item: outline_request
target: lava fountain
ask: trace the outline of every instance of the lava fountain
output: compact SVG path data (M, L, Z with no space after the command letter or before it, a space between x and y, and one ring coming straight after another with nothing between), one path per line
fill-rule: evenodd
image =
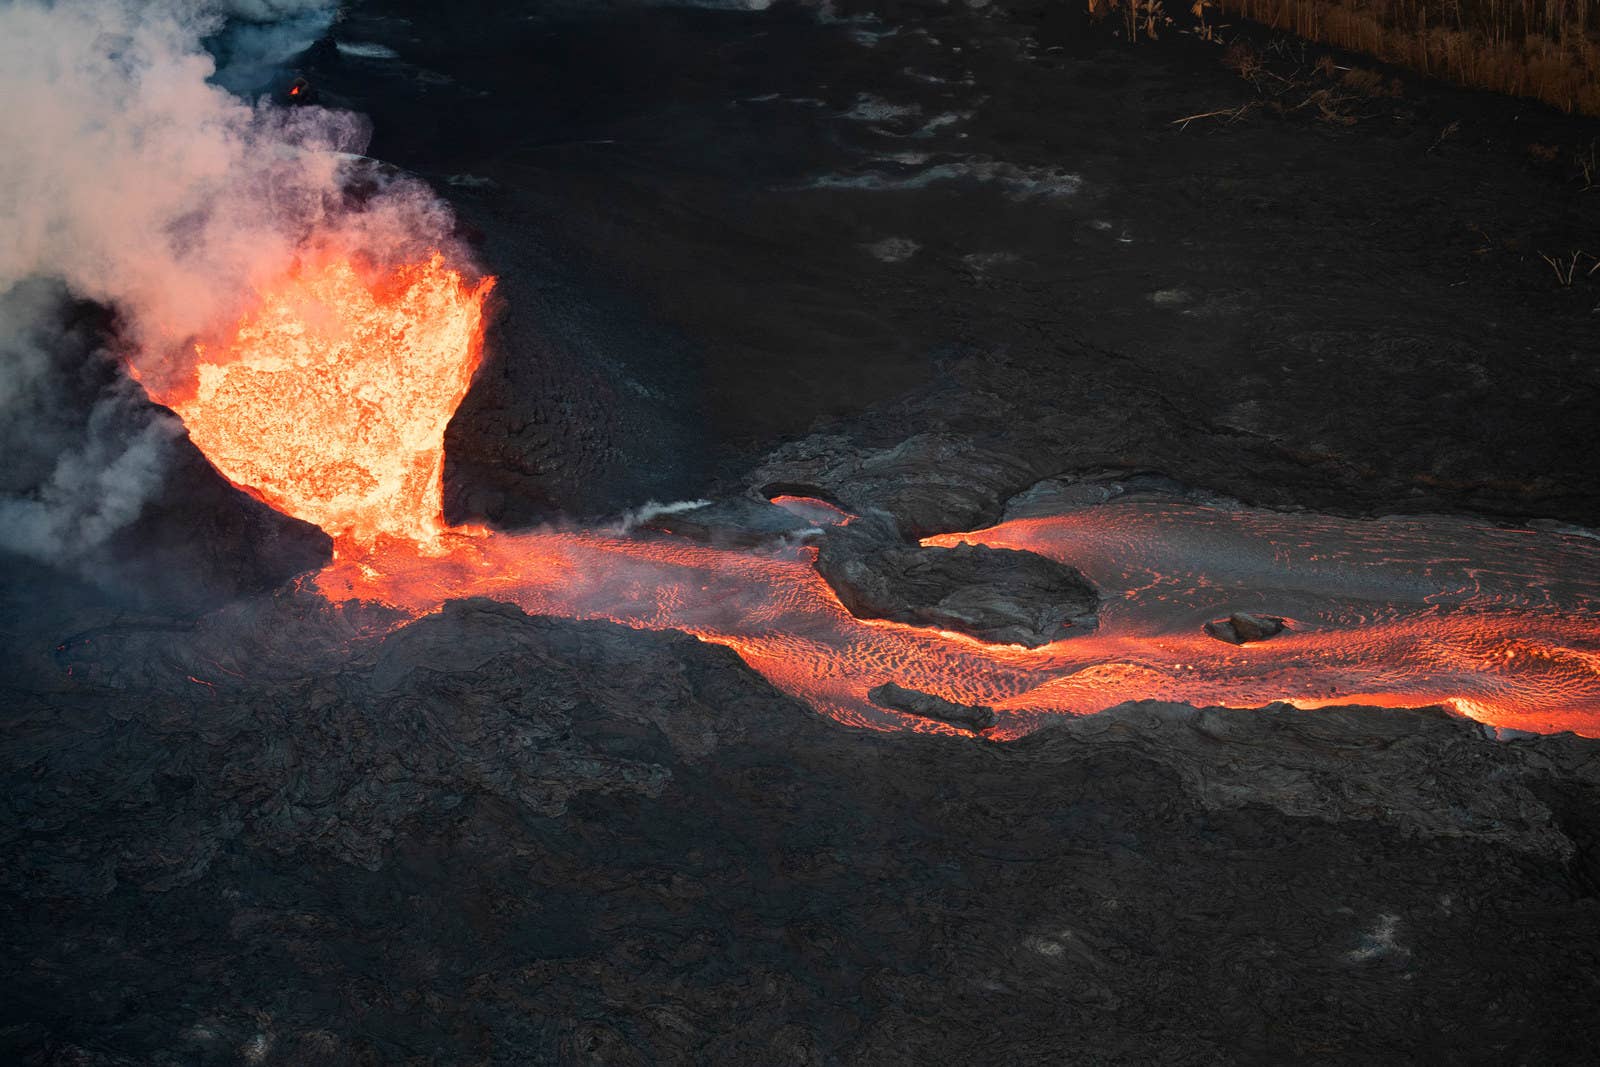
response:
M888 680L999 712L992 737L1017 738L1053 714L1089 714L1124 701L1149 698L1244 707L1284 700L1306 708L1341 702L1403 707L1442 704L1491 725L1539 731L1569 729L1600 737L1600 543L1581 536L1510 530L1462 519L1347 520L1151 501L1104 504L928 540L929 545L969 541L1030 550L1079 565L1107 597L1099 631L1037 649L989 645L965 636L850 616L814 568L811 548L723 549L663 535L555 528L515 536L444 526L440 508L444 430L479 364L485 298L493 279L469 284L437 256L383 273L339 258L314 259L270 289L229 335L200 347L194 380L164 401L183 417L195 442L227 477L271 504L324 527L335 537L336 558L314 581L328 597L379 600L419 617L454 597L490 595L531 612L682 631L731 648L777 686L843 723L878 728L951 729L873 707L866 690ZM1290 618L1291 631L1269 642L1232 647L1202 634L1205 619L1235 611L1266 611ZM813 502L785 501L821 524L849 519Z
M380 537L398 538L417 545L434 547L445 530L442 515L443 434L481 359L483 303L493 279L470 286L435 253L428 261L378 272L341 256L327 255L304 262L261 297L260 304L222 343L197 343L195 375L180 391L155 397L181 416L192 439L224 476L274 507L322 527L339 542L342 553L372 547Z

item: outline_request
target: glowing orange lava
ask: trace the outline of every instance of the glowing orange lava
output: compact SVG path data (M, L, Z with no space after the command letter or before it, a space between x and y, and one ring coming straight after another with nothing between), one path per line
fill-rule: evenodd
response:
M370 546L382 534L431 545L442 532L443 433L465 393L480 359L483 303L493 279L470 286L436 254L431 261L371 275L342 257L308 264L261 297L261 303L223 344L195 346L200 360L187 392L156 397L180 414L193 440L224 475L281 510L321 526L348 546Z
M1106 599L1098 631L1034 650L849 615L814 569L812 548L784 544L764 551L718 548L658 533L567 529L512 535L444 529L439 518L444 426L464 394L478 360L486 281L473 288L438 258L373 280L343 261L303 270L269 293L226 343L206 351L194 395L168 400L221 471L284 510L322 525L340 537L336 560L315 579L327 596L383 600L416 617L457 596L490 596L532 612L683 631L732 649L773 683L843 723L880 728L950 729L872 707L866 690L890 680L955 700L993 705L1000 718L990 737L1020 737L1050 715L1091 713L1136 698L1249 707L1284 700L1306 708L1338 703L1404 706L1443 704L1493 726L1600 735L1600 544L1588 537L1501 528L1470 520L1435 517L1360 521L1158 501L1118 501L926 541L1024 548L1075 564L1100 586ZM1289 631L1267 642L1234 647L1203 634L1204 621L1235 611L1263 611L1289 619ZM827 502L783 496L776 502L822 525L850 518Z
M771 497L771 503L819 526L846 525L855 520L855 516L826 501L810 497L782 494Z

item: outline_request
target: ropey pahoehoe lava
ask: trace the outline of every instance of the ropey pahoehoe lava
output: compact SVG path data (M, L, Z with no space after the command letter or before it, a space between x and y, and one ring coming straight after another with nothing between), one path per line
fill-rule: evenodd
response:
M445 525L441 511L444 430L481 360L484 300L494 280L471 280L441 257L383 270L340 255L311 256L259 296L257 307L229 330L200 344L193 378L155 396L182 416L193 439L222 473L269 504L321 526L335 537L335 559L314 581L327 596L380 600L419 617L451 598L479 595L510 601L531 612L680 630L731 648L772 682L841 722L878 728L951 729L875 707L866 692L887 681L997 710L993 738L1015 738L1055 713L1083 714L1143 698L1244 707L1283 701L1297 704L1445 705L1494 727L1600 735L1600 544L1581 534L1515 529L1450 517L1356 520L1147 500L1103 504L926 539L931 546L969 542L1031 551L1081 567L1106 596L1098 631L1034 649L986 644L965 635L851 616L812 565L814 550L802 543L757 549L720 548L663 534L554 527L516 535ZM1288 630L1270 641L1231 645L1205 635L1204 621L1231 611L1267 611L1289 620Z

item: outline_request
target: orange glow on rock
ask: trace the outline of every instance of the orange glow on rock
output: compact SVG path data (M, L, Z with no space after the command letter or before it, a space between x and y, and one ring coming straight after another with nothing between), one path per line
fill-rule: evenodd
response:
M319 525L340 541L342 552L388 535L427 545L442 535L443 434L480 361L483 305L493 279L470 286L436 254L427 262L370 275L342 257L305 265L261 297L261 303L222 344L195 346L200 362L186 394L156 397L180 414L194 442L226 477L278 509Z

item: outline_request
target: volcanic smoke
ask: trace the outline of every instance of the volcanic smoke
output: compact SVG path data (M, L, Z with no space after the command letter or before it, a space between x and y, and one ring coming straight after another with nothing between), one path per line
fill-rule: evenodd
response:
M872 706L866 691L888 680L961 702L993 705L1000 717L988 736L1014 739L1054 714L1086 714L1138 698L1246 707L1284 700L1302 707L1355 703L1389 706L1445 705L1491 726L1600 735L1600 546L1588 539L1443 518L1355 521L1147 501L1105 505L925 540L932 546L963 541L1029 550L1082 567L1107 596L1099 631L1036 649L986 644L967 636L850 616L812 565L814 550L803 545L741 552L658 534L555 528L515 535L445 526L440 513L444 429L480 361L484 300L493 279L470 284L439 253L385 272L335 257L300 265L260 292L259 304L222 337L198 346L193 379L155 396L181 414L194 440L227 476L274 506L324 526L335 537L336 559L314 581L323 594L385 602L416 618L459 596L487 596L515 603L530 612L682 631L731 648L773 683L842 723L879 728L951 729ZM1205 619L1237 610L1272 611L1290 618L1290 631L1268 642L1233 647L1203 634ZM817 501L782 500L823 524L849 518Z

